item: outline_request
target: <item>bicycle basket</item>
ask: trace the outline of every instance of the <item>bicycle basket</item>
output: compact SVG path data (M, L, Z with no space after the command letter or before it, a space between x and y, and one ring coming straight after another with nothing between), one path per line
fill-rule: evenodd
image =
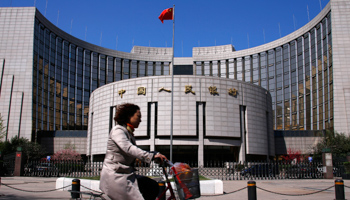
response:
M198 198L201 196L200 193L200 184L199 180L198 169L191 169L190 171L177 173L174 177L175 177L175 181L178 194L181 200L184 200Z

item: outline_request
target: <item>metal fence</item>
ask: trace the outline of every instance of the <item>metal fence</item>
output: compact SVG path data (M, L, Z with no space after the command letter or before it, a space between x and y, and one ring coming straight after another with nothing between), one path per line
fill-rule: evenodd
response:
M13 153L9 153L11 154L4 155L4 157L1 164L3 165L1 166L0 167L1 171L0 172L0 176L6 176L10 175L12 176L14 172L15 166L15 162L16 154L15 152Z
M200 175L208 178L224 180L257 180L280 179L323 179L323 171L324 169L321 162L302 162L296 163L277 161L271 162L246 162L242 163L238 162L213 162L207 163L203 166L196 166L196 163L187 163L192 167L197 167ZM162 175L161 168L156 165L151 166L140 166L136 168L140 171L136 172L141 175L152 176L157 176ZM344 167L342 163L334 163L333 172L333 177L341 177L344 172Z
M95 177L100 175L100 171L102 170L103 162L95 162L73 161L52 161L48 162L36 161L32 161L24 165L24 171L23 176L44 176L67 177Z
M213 179L228 180L257 180L280 179L310 179L312 178L319 179L323 178L323 167L321 162L304 162L296 163L277 161L272 162L247 162L243 163L231 162L215 162L207 163L203 166L198 167L196 163L186 163L193 168L198 168L199 174L202 176ZM32 161L24 165L24 176L35 176L78 177L99 177L103 164L102 162L65 161L54 161L48 162ZM136 173L140 175L149 176L153 177L162 175L162 168L157 164L149 164L144 163L135 165ZM336 177L341 177L344 172L344 168L342 163L334 163L333 174Z

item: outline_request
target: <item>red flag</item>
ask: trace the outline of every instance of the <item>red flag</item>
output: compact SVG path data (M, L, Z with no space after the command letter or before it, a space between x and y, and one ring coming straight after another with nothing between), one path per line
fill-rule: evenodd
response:
M163 20L173 20L173 8L169 8L164 10L163 10L159 17L159 18L163 24Z

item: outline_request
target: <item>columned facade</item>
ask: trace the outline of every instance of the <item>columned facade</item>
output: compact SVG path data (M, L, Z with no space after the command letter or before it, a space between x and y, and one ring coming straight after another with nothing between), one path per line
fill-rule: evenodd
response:
M90 117L88 133L88 144L91 148L91 157L98 157L105 154L108 135L110 130L114 124L113 115L117 106L123 103L133 103L140 106L142 115L142 121L135 133L138 145L145 149L156 150L169 156L171 107L171 92L174 95L173 104L174 108L173 117L173 160L181 160L194 161L198 160L198 164L203 166L204 162L215 161L228 161L235 162L255 159L264 160L274 157L275 153L272 123L272 117L271 94L266 90L253 84L235 80L210 77L187 75L175 75L174 80L174 90L171 91L171 76L147 77L115 82L96 89L90 96ZM112 112L110 115L106 114Z

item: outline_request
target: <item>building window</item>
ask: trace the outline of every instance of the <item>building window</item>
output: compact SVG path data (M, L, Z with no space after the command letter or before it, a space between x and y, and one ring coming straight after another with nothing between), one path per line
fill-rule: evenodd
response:
M164 62L163 65L163 75L170 75L170 63L168 62Z
M211 71L210 66L211 66L209 62L205 61L207 62L204 62L204 75L206 76L210 76L211 75Z
M108 57L107 60L107 83L111 83L114 82L114 61L113 57Z
M193 65L175 65L174 68L174 75L193 75Z
M138 69L139 77L144 77L146 74L146 62L144 61L139 61L139 68Z

